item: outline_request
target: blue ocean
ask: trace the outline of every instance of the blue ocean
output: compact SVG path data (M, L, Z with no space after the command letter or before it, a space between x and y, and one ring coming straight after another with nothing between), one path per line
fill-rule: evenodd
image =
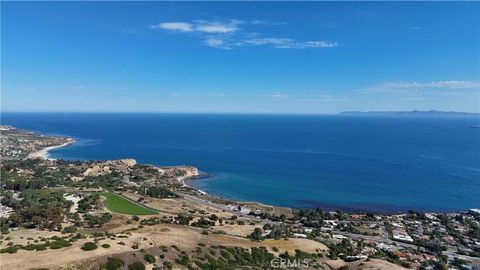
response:
M386 213L405 211L411 209L422 211L452 211L480 207L480 128L476 128L480 119L468 118L374 117L336 116L237 115L180 114L64 113L2 113L2 123L50 134L64 135L74 137L78 142L70 146L50 152L52 157L63 159L100 160L107 159L134 158L139 162L160 165L193 165L212 176L208 178L190 181L189 184L215 195L231 198L299 208L321 207L328 210L367 211Z

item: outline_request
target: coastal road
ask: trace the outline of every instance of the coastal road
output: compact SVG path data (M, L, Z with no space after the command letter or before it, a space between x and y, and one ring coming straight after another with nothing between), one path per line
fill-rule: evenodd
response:
M199 198L195 196L186 194L185 193L175 192L179 195L185 199L192 202L209 206L210 207L214 208L221 211L225 211L235 215L241 215L241 213L234 211L230 209L223 205L217 204L207 200Z
M260 219L253 216L247 214L243 214L237 211L235 211L223 205L212 202L208 200L202 199L195 196L183 193L178 192L176 193L185 199L192 202L205 205L221 211L224 211L232 214L238 216L251 218L255 220L260 220L262 224L266 224L277 225L281 224L281 222L272 221L267 219Z

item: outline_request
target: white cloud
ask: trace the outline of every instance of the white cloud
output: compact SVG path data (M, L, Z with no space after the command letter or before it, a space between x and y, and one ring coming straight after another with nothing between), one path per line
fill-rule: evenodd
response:
M207 45L210 46L215 47L222 46L224 42L223 41L222 39L216 38L208 38L206 41Z
M297 41L292 39L286 38L255 38L251 39L242 40L232 45L239 46L262 46L269 45L275 48L290 49L295 49L318 48L330 48L338 46L338 44L334 42L322 41Z
M294 48L331 48L336 47L339 45L335 42L323 41L307 41L305 42L295 42L294 44Z
M285 93L277 92L270 94L270 98L276 100L288 100L288 95Z
M379 91L415 91L426 89L473 89L480 90L480 81L462 80L447 80L443 81L421 82L405 82L401 81L395 82L389 82L373 85L367 88L368 90Z
M212 92L208 93L208 96L215 97L224 97L228 96L224 93L220 92Z
M263 34L255 32L247 32L237 26L243 24L247 24L251 26L264 24L267 25L282 25L286 23L264 21L260 20L256 20L249 22L233 20L219 20L213 21L197 20L190 22L165 22L150 26L153 29L160 29L188 33L196 33L195 37L203 39L203 44L214 48L229 49L248 46L270 46L274 48L289 49L324 48L331 48L339 46L336 42L316 40L301 41L289 38L275 37L269 37Z
M223 34L236 32L238 29L236 25L238 24L234 23L231 23L227 24L216 22L212 23L208 22L204 22L206 23L199 24L195 26L195 30L198 31L206 33L216 33Z
M253 25L285 25L289 23L283 22L273 22L266 20L254 20L250 22Z
M155 25L151 25L150 28L153 29L161 29L173 31L187 32L191 32L194 31L192 24L183 22L163 22L165 23L160 23Z
M286 45L287 44L292 42L292 40L287 38L252 38L254 39L249 39L243 40L237 43L238 46L257 45L257 46L266 45L271 45L275 47L280 48Z

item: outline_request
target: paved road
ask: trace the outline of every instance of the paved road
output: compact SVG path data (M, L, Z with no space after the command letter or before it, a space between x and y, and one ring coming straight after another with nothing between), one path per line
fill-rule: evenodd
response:
M224 205L215 203L208 200L202 199L195 196L178 192L176 193L185 199L192 202L201 204L206 205L213 208L221 211L225 211L237 216L246 217L252 218L252 219L261 221L262 224L266 224L277 225L281 224L283 222L270 221L272 220L266 219L262 219L249 215L240 213L240 212L232 210Z

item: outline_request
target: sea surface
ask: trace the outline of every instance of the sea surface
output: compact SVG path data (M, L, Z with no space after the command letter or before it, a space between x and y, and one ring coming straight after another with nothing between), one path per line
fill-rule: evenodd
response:
M480 128L475 128L480 121L476 118L363 117L345 116L228 115L188 114L163 114L1 113L1 123L45 133L70 136L76 139L77 143L51 152L51 157L63 159L99 160L127 158L134 158L139 162L160 165L192 165L213 176L209 178L189 181L189 184L215 195L231 198L299 208L321 207L328 210L367 211L382 213L405 211L411 209L423 211L450 211L480 208Z

